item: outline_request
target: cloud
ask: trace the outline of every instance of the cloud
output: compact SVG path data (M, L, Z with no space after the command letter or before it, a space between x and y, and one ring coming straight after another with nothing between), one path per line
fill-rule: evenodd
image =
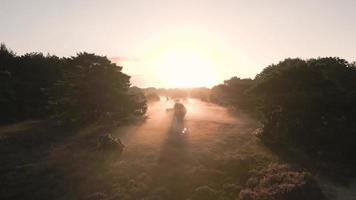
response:
M140 62L140 59L139 58L131 57L115 56L117 57L113 57L109 58L112 62L119 64L122 64L126 62Z

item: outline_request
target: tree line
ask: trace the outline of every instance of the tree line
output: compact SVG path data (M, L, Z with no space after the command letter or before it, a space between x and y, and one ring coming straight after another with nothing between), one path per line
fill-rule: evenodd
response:
M0 49L0 123L9 123L27 119L42 118L52 118L63 124L80 124L90 122L97 120L108 120L119 121L128 120L143 116L147 109L145 97L140 89L130 87L130 77L122 72L122 67L113 63L106 57L84 52L72 57L67 57L61 58L51 55L44 55L41 53L30 53L19 56L10 50L2 43Z
M252 113L264 125L259 137L267 144L284 149L295 149L312 157L330 160L336 160L346 164L356 165L356 150L355 146L356 136L356 128L355 124L356 118L356 65L339 58L328 57L307 60L299 59L287 59L267 67L253 79L242 79L234 77L211 89L210 100L216 103L233 107L237 110Z
M210 90L206 88L195 88L187 90L177 89L161 89L149 88L145 89L146 95L153 92L173 98L185 98L189 96L231 107L238 111L248 112L257 118L263 125L260 137L267 144L284 148L293 148L306 153L313 157L330 159L356 165L356 159L352 159L356 153L354 146L356 139L356 128L354 124L356 120L356 65L340 58L332 57L305 60L289 58L267 67L253 79L243 79L234 77L219 85L215 86ZM106 57L88 53L80 53L75 56L63 58L51 55L44 55L40 53L30 53L18 56L1 43L0 50L0 123L7 123L36 118L52 118L63 124L81 124L98 120L126 121L144 116L147 108L145 95L140 88L130 86L130 77L122 72L122 67L113 63ZM151 95L150 99L157 99L157 95Z

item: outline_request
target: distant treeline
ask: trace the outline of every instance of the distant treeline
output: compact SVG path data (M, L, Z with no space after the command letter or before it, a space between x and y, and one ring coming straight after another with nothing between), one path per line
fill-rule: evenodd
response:
M40 53L30 53L20 56L18 56L7 48L3 43L0 47L0 123L6 123L29 119L40 118L54 118L63 124L77 124L104 119L119 121L141 116L145 114L146 110L146 101L140 89L136 88L130 88L130 77L121 72L122 67L118 66L105 57L87 53L80 53L75 56L67 58L60 58L56 56L48 55L45 56Z
M210 100L219 104L231 106L239 110L243 110L254 114L263 123L263 129L260 135L263 141L275 147L294 149L306 153L314 158L337 160L349 164L356 164L356 93L356 65L339 58L329 58L307 59L287 59L275 65L270 65L253 79L242 79L234 77L211 89Z
M209 101L210 89L205 87L193 88L172 88L168 89L164 88L159 88L149 87L151 88L147 88L143 89L146 94L147 97L147 95L151 97L152 97L156 95L164 96L173 99L179 99L194 98L199 99L203 101Z

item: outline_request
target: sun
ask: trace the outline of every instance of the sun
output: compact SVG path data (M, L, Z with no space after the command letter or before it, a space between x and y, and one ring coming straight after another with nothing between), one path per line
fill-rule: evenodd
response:
M191 47L176 47L159 53L155 58L152 64L155 68L155 71L159 80L165 87L176 88L205 87L209 87L217 80L217 75L215 71L217 67L212 57L206 52L202 49Z
M139 63L133 64L126 68L131 69L133 75L137 70L141 72L140 76L142 80L146 85L150 85L155 87L172 88L212 87L220 83L235 73L236 67L231 63L241 63L241 66L249 66L244 64L240 52L234 53L237 51L229 47L224 40L208 32L194 29L196 28L187 27L183 29L164 31L158 31L154 37L148 37L146 42L142 43L139 47L135 47L137 54L140 59ZM247 70L249 68L240 68Z

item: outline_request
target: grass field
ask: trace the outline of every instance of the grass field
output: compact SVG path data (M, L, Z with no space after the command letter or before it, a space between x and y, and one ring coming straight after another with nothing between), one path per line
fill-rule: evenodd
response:
M174 131L177 127L170 113L165 110L172 106L172 102L157 102L150 105L147 120L139 124L127 125L108 130L103 126L96 124L74 131L64 130L49 122L39 121L30 121L0 127L1 172L0 177L0 199L86 199L91 200L112 199L237 199L324 199L324 195L337 199L338 191L332 190L333 184L324 184L322 188L329 187L323 195L315 177L306 170L283 161L261 143L253 133L260 125L244 115L232 116L225 108L191 99L186 103L188 111L185 122L179 126L187 128L187 134L179 134ZM123 152L112 150L97 150L98 136L109 133L120 138L125 146ZM344 195L351 190L344 188L347 192L341 191ZM346 198L352 197L352 191Z

